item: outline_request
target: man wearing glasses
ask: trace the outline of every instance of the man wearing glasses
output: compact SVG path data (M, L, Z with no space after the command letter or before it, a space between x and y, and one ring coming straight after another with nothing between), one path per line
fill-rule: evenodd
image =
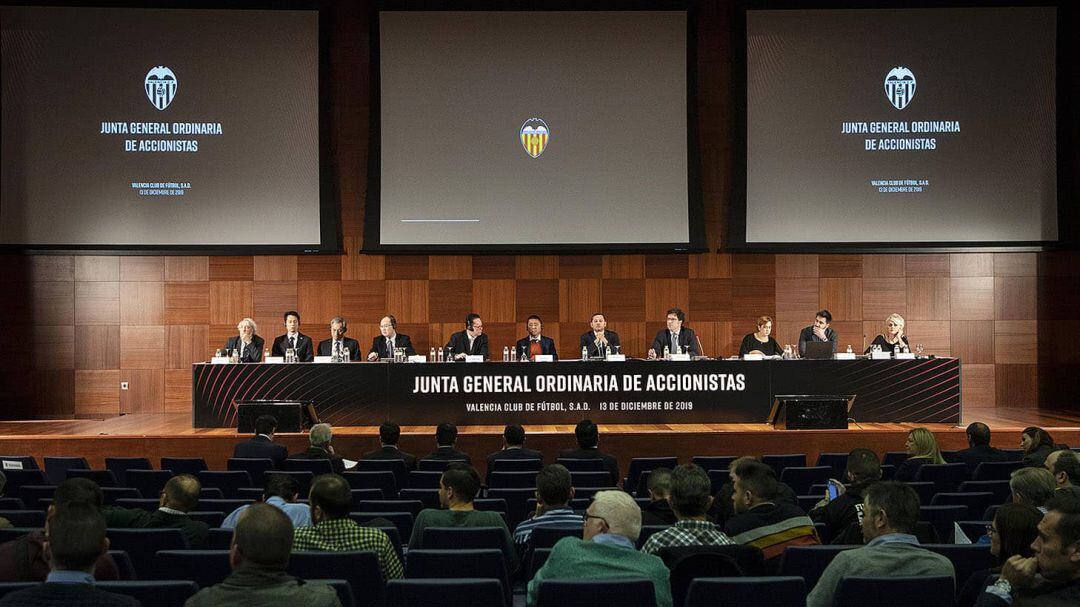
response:
M583 529L583 539L568 537L557 542L545 564L528 584L527 605L536 606L540 586L545 580L566 579L642 578L651 580L654 586L657 607L673 607L668 570L659 557L637 551L635 546L641 530L641 510L630 495L620 490L599 491L586 512Z

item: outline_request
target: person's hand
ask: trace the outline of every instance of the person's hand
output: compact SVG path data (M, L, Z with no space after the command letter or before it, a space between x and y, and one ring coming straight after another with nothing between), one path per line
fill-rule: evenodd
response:
M760 355L764 356L764 352L755 349L755 350L750 351L749 354L753 354Z
M648 352L647 357L649 360L653 360L657 358L657 354L655 350L651 348Z
M1002 567L1001 578L1006 580L1014 587L1026 588L1034 584L1037 571L1037 560L1034 556L1026 558L1019 555L1014 555L1008 559Z
M454 355L454 359L457 360L461 360L465 359L466 355L465 353L458 353Z
M327 445L327 452L331 455L335 454L334 453L334 449L332 445Z
M813 334L822 340L826 340L825 330L819 327L815 326L813 329Z
M379 356L377 352L370 352L368 355L367 359L370 361L375 361L377 360Z
M843 483L838 480L830 478L827 482L834 484L837 488L838 496L843 495L846 491L846 487Z
M597 341L599 345L606 345L608 342L605 334L602 333L598 336Z

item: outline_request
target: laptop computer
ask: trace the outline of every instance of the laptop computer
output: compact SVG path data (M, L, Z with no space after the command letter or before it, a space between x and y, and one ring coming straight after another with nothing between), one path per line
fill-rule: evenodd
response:
M806 344L805 354L804 358L809 359L832 359L834 354L832 342L810 342Z

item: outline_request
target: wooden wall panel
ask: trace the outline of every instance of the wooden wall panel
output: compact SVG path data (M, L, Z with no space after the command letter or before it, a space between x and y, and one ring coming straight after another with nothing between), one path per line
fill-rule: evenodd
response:
M210 309L209 282L171 282L165 284L165 324L210 324Z
M341 313L352 325L367 322L378 323L382 316L389 313L386 306L386 286L383 281L375 280L351 280L341 282Z
M818 280L811 278L777 278L776 282L775 309L775 320L790 321L801 321L807 319L811 322L816 312L820 309L820 296L818 286Z
M994 253L994 276L1037 276L1036 253Z
M962 253L962 254L950 254L951 270L952 277L963 277L994 276L994 258L992 253Z
M120 326L120 366L122 370L135 369L163 369L165 361L166 335L165 326Z
M905 276L906 272L906 255L874 254L863 255L863 274L864 278L869 277L892 278Z
M689 264L687 255L683 254L675 254L671 255L645 255L645 277L652 279L668 278L673 279L686 279L689 275Z
M1033 364L1037 362L1038 356L1038 343L1037 324L1035 320L1024 321L994 321L995 333L995 362L999 364Z
M253 272L252 281L297 281L297 256L291 255L289 256L256 256L253 260ZM340 262L334 257L338 270L340 270ZM339 275L336 271L332 279L339 279Z
M120 267L120 258L103 256L78 256L73 259L73 272L75 281L119 281Z
M962 407L993 407L996 401L995 370L995 364L965 364L961 367Z
M828 255L820 255L818 259L819 276L823 278L861 278L863 275L863 256L855 254L842 255L834 254Z
M120 317L120 295L119 282L74 282L74 293L75 303L74 308L75 324L79 325L104 324L118 324Z
M186 256L182 257L166 257L165 262L165 280L171 282L191 281L200 282L209 280L209 258L204 256Z
M628 357L641 358L646 356L648 348L655 334L655 330L649 332L647 322L637 322L617 321L612 323L609 319L608 329L616 332L620 335L621 352ZM587 326L582 329L579 335L591 329ZM580 358L580 347L576 357Z
M74 356L75 370L92 370L119 369L120 331L119 325L75 325L74 342L76 346L74 350Z
M815 254L776 254L775 273L777 278L817 278L819 275L819 256Z
M952 278L950 282L950 318L954 320L994 320L995 296L994 277L964 277L962 278Z
M165 278L165 258L156 256L125 256L120 259L120 280L128 282L163 282Z
M688 315L687 321L692 323L694 316L693 311L689 306L689 287L687 279L649 279L645 281L645 321L666 321L667 310L676 307L682 309L684 313Z
M210 281L209 286L209 298L210 324L234 324L241 318L253 316L253 283L249 281Z
M443 323L464 322L465 317L473 311L473 280L429 280L428 285L428 322L439 322Z
M907 289L906 298L908 314L906 320L948 320L950 316L950 281L946 278L920 277L909 278L907 280Z
M558 256L550 255L522 255L516 256L515 271L515 277L519 279L555 279L560 278L560 265ZM565 278L573 278L569 276Z
M361 255L351 251L350 254L342 257L341 266L341 277L342 281L363 280L383 280L385 276L385 257L381 255ZM346 238L346 244L350 239Z
M75 345L73 341L74 331L74 326L35 326L32 331L32 347L33 367L40 370L49 369L74 369L74 353Z
M731 279L725 278L703 278L689 280L689 307L693 312L695 322L705 321L720 322L730 322L733 298Z
M909 277L949 277L951 269L951 262L948 254L909 254L905 256L905 274Z
M585 326L581 332L587 330L593 314L599 312L605 313L605 317L610 324L611 320L607 312L601 305L601 281L594 279L559 279L560 295L560 305L559 320L562 325L580 323Z
M229 256L225 257L211 256L209 260L209 281L254 281L254 260L252 256Z
M40 417L50 419L69 419L75 416L74 393L74 370L58 370L34 371L32 380L35 386L34 397L34 410Z
M53 281L70 282L74 280L74 262L72 256L62 256L40 255L30 257L30 274L35 281Z
M472 281L473 288L472 301L473 311L480 315L485 325L490 322L497 323L513 323L515 319L516 305L516 296L515 281L506 279L485 279Z
M531 315L538 315L545 324L558 324L560 308L559 299L560 289L558 280L523 280L516 280L515 282L517 309L515 321L524 322Z
M503 255L478 255L473 257L472 270L472 278L477 279L504 279L515 278L516 274L516 261L514 257Z
M267 328L280 326L285 311L298 309L297 281L269 281L263 282L257 281L252 284L252 316L258 326ZM243 317L239 317L233 322L238 322Z
M138 413L164 413L164 398L165 392L164 369L158 368L152 369L122 369L120 373L121 382L127 381L129 385L128 390L120 390L120 410L121 414Z
M645 278L645 257L642 255L605 255L603 259L602 278L607 279L617 278L626 279Z
M300 256L297 261L297 278L301 281L337 281L341 279L341 263L339 257L331 255Z
M961 359L963 366L992 364L996 361L994 355L995 329L993 322L983 321L965 321L953 320L951 324L951 344L952 354Z
M120 381L120 370L76 370L74 377L74 411L76 415L119 415ZM187 399L190 403L190 392Z
M433 280L471 279L473 272L473 260L472 256L464 255L457 256L445 255L430 256L429 263L429 278Z
M165 308L164 283L158 282L146 281L142 282L119 282L119 320L121 325L159 325L165 323Z
M932 354L940 356L951 356L951 326L949 321L934 321L914 320L907 323L906 331L910 336L912 346L918 343L924 344L926 354Z
M429 264L427 256L417 255L412 255L408 256L390 256L386 257L386 278L390 280L424 280L428 279Z
M1037 378L1037 367L1032 364L996 364L995 371L996 407L1014 407L1033 408L1037 406L1038 399Z
M732 278L732 255L724 253L705 253L691 256L689 268L691 278L698 279L707 279Z
M209 339L209 328L205 325L171 325L167 327L166 356L165 368L170 369L190 369L192 363L206 361L211 354ZM221 346L215 344L214 350ZM225 344L223 339L221 345Z
M74 325L74 281L63 282L55 281L42 282L36 281L29 285L30 289L30 308L34 324L43 325Z
M892 313L897 313L906 318L908 317L906 291L908 282L902 277L894 277L888 278L874 277L862 279L863 292L862 296L863 318L869 320L884 319Z
M835 321L852 320L862 320L863 316L862 301L862 279L856 278L820 278L819 283L819 298L820 308L829 310Z
M329 320L335 316L339 315L341 310L341 281L298 281L297 286L297 309L308 328L307 334L316 334L328 331Z
M393 312L398 321L404 323L422 323L429 322L428 313L428 282L423 280L386 280L386 309Z
M164 369L164 395L163 410L167 413L174 412L183 413L191 411L192 373L191 366L183 369Z
M603 270L603 257L599 255L566 255L558 257L559 278L601 278Z
M587 321L595 311L603 311L608 322L619 321L639 321L645 319L645 280L633 280L613 279L602 282L602 307L598 307L592 311L585 314L581 317Z
M1029 320L1037 318L1038 301L1039 297L1038 282L1037 277L1009 276L994 278L994 303L995 307L994 318L998 320Z

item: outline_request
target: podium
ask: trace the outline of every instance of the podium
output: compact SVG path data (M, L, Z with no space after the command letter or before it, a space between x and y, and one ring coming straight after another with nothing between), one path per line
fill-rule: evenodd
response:
M273 415L277 421L276 433L301 432L303 428L309 428L313 425L319 423L312 401L282 400L249 400L236 402L237 412L237 433L253 433L255 429L255 420L262 415Z
M776 395L767 423L773 424L776 428L788 430L815 429L848 429L848 414L855 400L856 395Z

